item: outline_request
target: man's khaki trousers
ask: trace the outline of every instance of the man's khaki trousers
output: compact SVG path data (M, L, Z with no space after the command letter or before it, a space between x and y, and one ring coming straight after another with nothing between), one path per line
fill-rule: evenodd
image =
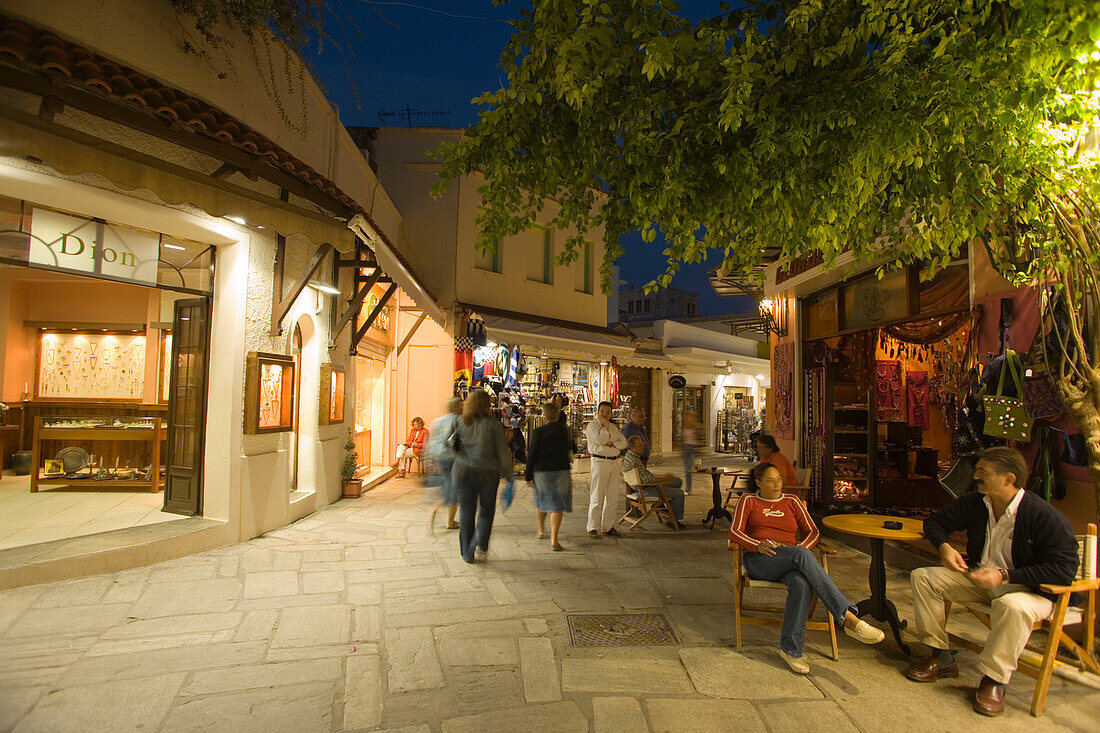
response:
M1035 622L1048 617L1054 608L1050 600L1028 591L1023 585L1007 584L988 590L979 588L964 574L941 567L925 567L913 571L910 580L913 591L917 630L922 642L938 650L949 649L949 642L946 627L945 600L957 603L977 602L992 605L991 628L978 662L981 672L998 683L1007 684L1017 666L1018 659L1028 640Z

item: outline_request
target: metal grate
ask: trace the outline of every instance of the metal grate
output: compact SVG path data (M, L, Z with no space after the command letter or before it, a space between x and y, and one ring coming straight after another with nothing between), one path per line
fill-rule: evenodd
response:
M572 646L641 646L674 645L678 642L667 620L661 614L571 614L567 616Z

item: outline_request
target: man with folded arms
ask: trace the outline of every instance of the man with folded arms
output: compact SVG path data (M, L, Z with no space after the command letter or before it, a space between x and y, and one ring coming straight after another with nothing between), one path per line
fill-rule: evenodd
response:
M1067 585L1073 582L1078 564L1077 543L1071 526L1063 514L1039 497L1024 491L1028 465L1015 449L996 447L981 452L973 474L978 492L965 495L924 521L924 535L939 551L942 567L917 568L911 575L917 630L922 641L931 647L932 655L910 667L905 675L916 682L932 682L941 677L958 677L958 667L949 648L944 601L989 603L992 607L990 632L977 663L983 675L973 698L973 710L987 716L999 715L1005 708L1004 691L1030 635L1033 623L1050 616L1054 602L1039 590L1041 584ZM949 533L966 530L969 564L947 541Z
M611 420L613 406L609 401L603 401L598 404L596 416L585 428L588 450L591 456L590 477L591 489L587 528L589 535L595 539L601 531L610 536L619 536L618 531L613 527L615 497L621 492L622 478L620 455L628 445L620 430Z

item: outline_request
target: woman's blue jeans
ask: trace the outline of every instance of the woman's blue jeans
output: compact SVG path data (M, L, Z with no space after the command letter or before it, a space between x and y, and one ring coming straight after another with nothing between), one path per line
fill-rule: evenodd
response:
M464 560L470 563L474 562L475 547L487 551L496 507L496 501L500 475L497 470L481 470L463 467L456 463L453 469L453 477L460 510L459 527L459 540L460 552Z
M800 546L782 546L777 548L775 557L745 550L742 557L745 570L749 578L765 581L782 582L788 589L779 647L791 657L801 657L807 622L814 594L820 598L840 627L847 611L856 609L837 588L812 551Z

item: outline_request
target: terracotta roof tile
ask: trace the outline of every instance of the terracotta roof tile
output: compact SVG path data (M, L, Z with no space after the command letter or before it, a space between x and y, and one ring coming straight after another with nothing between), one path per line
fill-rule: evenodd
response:
M211 137L234 146L266 161L365 217L411 273L415 271L363 208L332 182L258 132L219 109L182 91L165 85L146 75L63 39L48 31L0 14L0 58L6 57L38 70L62 75L108 96L135 105L161 117L173 120Z

